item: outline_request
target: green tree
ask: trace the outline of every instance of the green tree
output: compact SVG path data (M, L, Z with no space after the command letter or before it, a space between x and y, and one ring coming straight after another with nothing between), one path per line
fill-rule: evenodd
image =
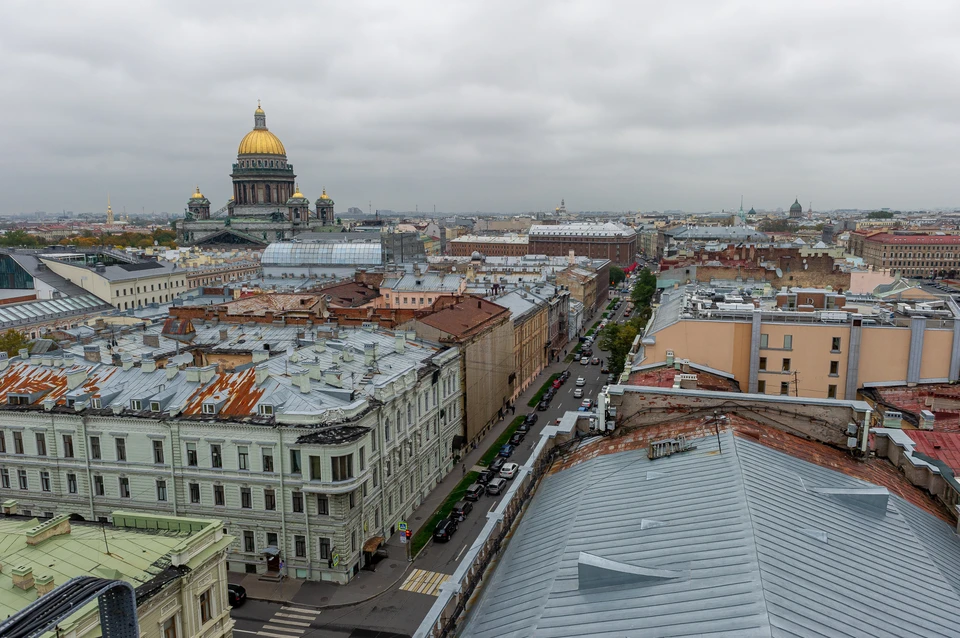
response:
M656 276L645 268L639 272L637 280L631 293L631 298L635 305L639 309L649 306L656 292Z
M626 279L626 275L623 269L617 266L611 266L609 271L610 279L610 286L617 286Z
M618 375L623 371L627 356L640 329L636 320L632 320L624 324L610 323L601 331L598 342L598 348L609 352L607 362L612 374Z
M890 219L894 217L893 213L889 211L875 211L868 214L868 219Z
M757 229L763 232L795 232L799 226L785 219L765 219L758 224Z
M30 341L23 332L11 329L0 335L0 351L6 352L11 357L17 355L20 349L25 347Z
M0 238L0 244L7 246L22 246L31 247L39 245L39 241L36 236L32 235L21 229L17 229L8 232L1 237Z

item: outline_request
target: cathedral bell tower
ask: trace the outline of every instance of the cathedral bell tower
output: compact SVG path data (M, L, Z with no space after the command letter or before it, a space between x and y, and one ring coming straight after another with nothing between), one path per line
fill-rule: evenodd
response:
M199 185L191 196L187 204L187 208L189 215L198 220L210 218L210 212L211 202L200 192Z
M288 220L294 224L300 226L304 226L308 225L310 216L309 201L300 191L298 184L295 193L287 200L286 205L288 209Z
M323 226L334 225L335 221L334 202L327 194L324 187L321 197L315 201L317 216Z

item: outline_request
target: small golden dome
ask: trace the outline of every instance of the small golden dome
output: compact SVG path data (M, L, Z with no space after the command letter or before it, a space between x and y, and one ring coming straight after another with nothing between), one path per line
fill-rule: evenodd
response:
M305 198L305 197L301 192L299 188L299 184L297 184L295 193L292 196L292 198Z
M255 111L255 115L260 114L265 114L261 107L260 101L258 98L258 105L256 110Z
M325 187L322 192L321 199L329 199L329 196L326 194Z
M245 135L239 146L238 155L250 154L286 155L284 146L281 142L273 133L266 129L254 129Z
M203 199L204 197L200 191L199 186L197 186L196 189L195 193L191 194L191 199Z

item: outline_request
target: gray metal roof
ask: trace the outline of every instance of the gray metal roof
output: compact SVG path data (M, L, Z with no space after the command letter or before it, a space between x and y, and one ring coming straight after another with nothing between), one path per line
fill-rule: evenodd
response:
M718 454L716 437L696 440L697 450L650 462L644 449L599 456L545 478L461 633L465 637L696 636L957 636L956 610L960 600L960 545L950 525L883 489L724 432L722 454Z

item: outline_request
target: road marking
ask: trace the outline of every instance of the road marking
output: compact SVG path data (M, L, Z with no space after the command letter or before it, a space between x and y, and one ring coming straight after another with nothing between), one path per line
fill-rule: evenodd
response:
M419 569L415 569L406 579L399 589L433 596L438 596L441 585L449 579L450 575L437 572L433 572Z
M465 544L460 551L456 556L454 560L455 562L458 561L467 548L467 545Z
M274 617L270 622L303 627L309 627L310 623L306 622L292 621Z
M296 614L291 614L280 612L275 613L275 617L287 618L291 618L297 620L301 620L312 621L316 618L309 616L300 615Z
M234 628L233 631L236 633L244 633L256 635L258 632L253 631Z
M268 624L267 624L261 629L272 631L276 631L289 632L295 634L301 634L305 633L305 629L293 628Z
M281 610L285 611L299 613L314 615L315 616L321 612L319 610L315 610L293 607L287 606L283 606Z
M263 631L257 631L257 635L261 636L265 636L269 638L292 638L287 634L279 634Z

